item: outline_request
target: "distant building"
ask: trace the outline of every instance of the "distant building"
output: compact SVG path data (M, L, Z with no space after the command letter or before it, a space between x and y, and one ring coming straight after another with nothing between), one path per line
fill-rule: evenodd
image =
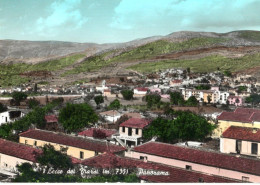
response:
M114 122L113 123L117 121L121 116L121 115L118 111L114 110L109 110L111 111L101 112L100 114L104 119L110 122Z
M134 91L134 95L141 96L142 96L146 95L149 89L144 87L137 87L139 88L135 88Z
M243 101L242 97L238 96L229 96L228 99L228 101L230 105L241 106L243 105Z
M13 122L17 120L25 115L22 111L16 110L14 111L7 111L0 113L0 125L10 122Z

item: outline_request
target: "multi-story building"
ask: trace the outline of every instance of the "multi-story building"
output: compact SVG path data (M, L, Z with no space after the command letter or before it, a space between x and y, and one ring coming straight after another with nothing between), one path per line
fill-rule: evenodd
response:
M217 118L217 125L218 125L217 129L214 130L213 136L218 137L220 137L225 130L231 126L247 127L252 128L260 128L260 109L244 108L235 108L237 109L233 112L222 112Z
M131 146L136 146L142 143L142 139L143 129L149 125L150 121L145 119L135 118L130 118L130 119L120 124L119 129L119 134L113 135L112 138L118 139L125 143L126 145Z

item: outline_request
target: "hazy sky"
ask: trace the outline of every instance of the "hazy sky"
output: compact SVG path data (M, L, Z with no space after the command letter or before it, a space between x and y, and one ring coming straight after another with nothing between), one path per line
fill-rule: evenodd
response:
M227 32L235 30L260 30L260 0L0 0L0 39L35 40L59 40L64 41L87 42L105 43L112 42L122 42L129 41L134 39L158 35L166 35L178 31L200 31Z

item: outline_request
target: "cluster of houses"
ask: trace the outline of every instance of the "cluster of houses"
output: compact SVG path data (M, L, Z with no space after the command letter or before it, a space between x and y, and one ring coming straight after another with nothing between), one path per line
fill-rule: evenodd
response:
M169 90L180 91L186 101L193 95L200 102L235 105L235 110L231 112L215 110L211 113L215 115L217 127L211 136L219 142L219 150L210 150L195 142L187 142L183 145L179 143L169 144L156 141L156 136L149 141L143 140L143 131L150 126L152 120L142 113L138 112L111 110L97 113L104 119L92 128L87 128L78 133L69 134L37 129L30 129L19 134L19 143L0 139L0 173L4 172L14 177L18 171L16 165L26 162L37 163L36 156L42 153L41 147L47 144L52 145L56 150L64 152L71 157L73 164L105 169L118 168L139 169L140 182L220 182L224 183L233 182L260 182L260 109L244 108L244 99L257 89L259 85L250 75L242 75L232 78L224 76L219 73L199 74L191 74L181 69L167 69L147 76L142 85L127 87L133 90L134 98L141 98L149 93L155 93L160 95L162 99L169 99ZM105 80L99 85L89 84L77 85L70 87L73 92L83 97L89 94L98 92L108 98L122 98L120 91L126 87L119 84L108 84ZM12 122L24 116L26 112L15 109L0 113L0 125ZM45 116L46 121L49 125L58 123L58 114ZM196 89L197 85L210 85L210 89L206 90ZM144 171L156 172L162 170L166 174L150 175ZM236 91L238 86L246 86L246 91ZM128 118L117 125L115 124L124 116ZM137 82L138 78L130 77ZM23 88L16 91L24 91ZM1 93L6 92L1 89Z

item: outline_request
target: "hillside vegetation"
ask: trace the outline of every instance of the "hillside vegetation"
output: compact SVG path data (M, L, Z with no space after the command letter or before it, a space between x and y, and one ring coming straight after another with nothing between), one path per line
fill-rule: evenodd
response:
M229 58L218 55L214 55L207 57L199 59L193 60L167 60L154 62L144 63L139 64L129 67L129 69L144 73L154 72L165 69L171 68L175 68L179 67L184 68L190 67L191 70L195 72L211 72L216 71L218 67L221 71L230 70L231 72L235 72L258 66L260 65L260 54L258 53L253 55L249 55L239 58Z
M239 35L240 38L249 39L247 40L256 41L260 41L260 32L258 31L241 31Z
M0 68L0 86L4 86L19 85L19 84L29 82L30 78L20 76L21 72L22 73L33 71L42 71L40 70L47 71L55 71L60 70L75 63L78 60L84 57L86 55L81 54L77 54L75 55L69 56L58 59L40 63L33 65L21 63L5 65L2 64Z
M104 59L106 55L113 53L113 51L110 51L105 53L98 56L92 57L85 61L75 68L71 70L64 73L63 76L65 76L71 74L75 74L83 72L89 72L98 70L112 63L121 62L134 61L150 59L156 56L173 52L181 51L191 49L195 49L203 47L207 47L222 43L227 41L229 39L217 38L195 38L180 42L169 42L165 40L161 40L150 43L136 48L126 52L124 52L119 55L107 60Z

